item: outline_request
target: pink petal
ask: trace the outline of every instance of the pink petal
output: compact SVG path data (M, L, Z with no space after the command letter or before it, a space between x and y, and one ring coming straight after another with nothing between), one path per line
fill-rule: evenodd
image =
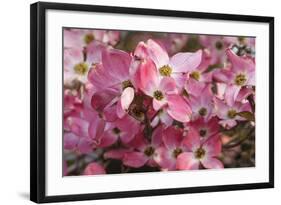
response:
M176 120L180 121L181 122L186 122L190 121L190 116L191 118L192 111L189 105L181 96L177 95L168 95L167 98L168 103L168 107L167 111L170 116Z
M188 151L193 151L200 147L200 137L198 132L192 128L191 127L188 131L188 133L186 137L183 142L183 144L190 150Z
M183 152L185 153L181 153L177 158L176 164L176 168L179 170L194 170L199 169L199 161L194 158L194 154L191 152Z
M148 51L149 55L152 60L153 60L157 67L158 68L162 67L163 65L167 65L169 62L169 57L166 51L158 44L154 41L150 39L147 41Z
M180 147L183 138L183 134L181 130L176 128L172 126L167 128L163 131L163 141L166 147L170 150L175 149L179 147Z
M137 152L128 152L130 153L125 153L123 159L123 164L130 167L138 168L144 166L145 164L148 160L148 158L143 154L145 153Z
M203 146L207 153L206 154L211 157L218 156L221 152L222 146L221 142L220 137L219 135L214 135L216 136L212 136L204 142Z
M90 43L86 48L87 63L88 62L90 63L88 64L93 64L100 63L101 61L101 54L102 52L105 48L105 46L101 43L97 41L94 41Z
M116 107L116 113L118 117L118 118L122 118L126 115L126 111L128 110L124 110L122 107L121 102L121 98L117 103L117 105L113 107ZM114 110L113 111L114 113Z
M94 162L93 162L89 164L88 164L86 168L85 169L83 174L86 175L93 175L106 174L106 172L104 168L99 164Z
M161 91L166 94L176 94L177 92L177 87L176 83L174 79L170 77L164 77L161 81L159 87L160 91Z
M167 105L167 102L165 98L159 101L160 100L156 100L154 97L153 102L153 108L157 111L162 108L166 103Z
M225 94L225 100L228 106L233 106L235 102L239 92L241 88L240 86L234 85L229 85L226 87Z
M248 88L245 88L245 87L241 89L238 94L236 99L239 103L240 102L245 99L250 95L253 94L253 90Z
M252 59L244 57L239 56L234 53L231 49L227 49L226 52L226 54L228 58L232 64L233 67L231 68L233 69L235 73L240 72L247 71L249 72L254 70L255 68L255 64Z
M122 142L126 144L130 142L134 139L135 135L133 132L124 132L126 133L121 133L120 138Z
M129 149L119 148L117 149L113 149L105 152L104 154L104 158L107 159L117 159L121 160L125 154L126 153L131 151Z
M88 137L88 132L89 122L80 118L76 117L69 117L68 119L67 117L67 122L69 126L71 131L77 135L80 136Z
M142 42L139 42L134 51L134 56L135 56L140 59L144 59L147 58L148 54L148 50L147 46L144 42L140 41Z
M158 146L162 143L163 131L162 125L158 126L153 132L152 137L151 141L152 140L151 144L154 146Z
M98 138L97 145L99 147L103 147L101 148L111 146L113 144L118 140L118 136L114 134L112 130L110 129L106 131Z
M121 113L117 113L118 105L114 106L116 105L111 105L113 106L108 106L104 108L103 112L103 116L105 120L105 121L109 122L113 122L117 120L118 119L118 115L116 115ZM120 104L119 106L121 107ZM120 102L119 100L118 102Z
M120 83L121 82L125 80L128 80L129 76L129 69L131 61L131 56L127 53L123 51L115 49L110 49L106 51L103 51L102 54L102 63L106 72L110 73L110 74L114 79L118 79ZM108 83L110 82L106 82L104 83Z
M127 88L126 88L123 92L121 96L121 106L124 111L126 111L128 109L134 98L134 89L130 87L129 87Z
M96 110L101 111L109 104L115 99L118 94L118 91L114 89L108 89L101 91L97 92L93 95L91 99L91 103L92 107Z
M150 60L148 59L141 62L138 69L136 73L138 79L140 79L135 83L137 83L137 87L143 91L146 94L153 97L153 92L158 88L159 82L159 78L157 70L154 63Z
M176 160L172 155L171 151L166 148L162 146L163 147L158 147L155 152L156 154L154 158L155 162L164 170L175 170L176 166Z
M79 137L75 135L76 134L69 132L71 133L64 133L64 148L70 150L74 149L74 147L75 149L79 141Z
M97 138L103 133L105 126L105 122L101 119L98 117L97 117L90 122L89 131L88 129L89 133L89 136L93 139Z
M230 81L231 83L234 78L234 76L233 71L232 73L228 67L227 69L221 68L223 69L218 69L213 72L213 77L216 81L226 83L228 84Z
M88 138L84 137L80 138L80 139L77 145L77 148L80 153L87 154L93 152L92 145L91 147L91 142Z
M174 72L184 72L192 71L197 68L200 64L202 59L202 50L198 50L197 52L193 53L185 52L187 53L178 53L171 58L170 63L172 66Z
M201 161L204 167L210 169L220 169L224 168L224 167L223 163L219 160L213 157L209 157L211 158L205 158L205 159Z
M102 63L97 63L99 64L94 64L91 68L88 74L88 79L92 84L95 90L99 90L98 91L106 89L121 83L122 81L122 79L120 79L115 76L109 71L105 69Z

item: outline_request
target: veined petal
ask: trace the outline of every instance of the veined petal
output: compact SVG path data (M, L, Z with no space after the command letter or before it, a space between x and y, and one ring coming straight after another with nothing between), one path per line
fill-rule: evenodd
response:
M211 158L204 158L201 162L205 168L212 169L220 169L224 168L224 167L223 163L219 160L213 157L209 157Z
M226 88L224 98L225 96L225 100L228 106L233 106L235 102L239 92L241 88L241 86L233 85L228 85Z
M158 88L159 82L159 78L157 70L154 63L150 60L148 59L144 60L139 64L139 67L136 73L138 81L136 83L138 88L144 92L146 94L152 97L153 97L153 92Z
M115 49L109 49L102 52L102 63L106 72L111 74L110 75L115 79L118 79L119 82L121 82L128 79L129 77L129 69L131 62L131 56L127 53L123 51Z
M128 109L134 98L134 89L130 87L126 88L122 93L121 98L121 105L122 109L126 111Z
M176 168L179 170L194 170L199 169L199 160L197 160L194 158L194 154L191 152L183 152L185 153L181 153L177 158L176 164Z
M147 41L148 51L149 55L152 60L153 60L157 67L158 68L162 67L164 65L168 65L169 61L169 57L167 52L158 44L154 41L150 39Z
M200 138L199 134L195 129L191 128L188 131L188 133L186 137L183 141L183 144L187 147L189 151L193 151L200 147Z
M166 147L170 150L175 149L179 147L180 147L183 138L183 134L181 130L177 129L172 126L167 128L163 131L163 141Z
M167 94L177 94L177 87L176 83L174 79L170 77L164 77L161 81L159 86L159 90L164 93Z
M188 52L182 53L178 53L171 58L170 61L171 67L172 65L173 72L186 72L195 70L200 64L202 60L202 50L198 50L197 52L193 53Z
M186 122L190 121L192 111L189 105L181 96L177 95L169 95L167 96L168 106L167 111L170 116L177 120L181 122Z
M138 168L144 166L145 164L148 160L148 158L143 154L145 153L137 152L127 152L129 153L125 153L122 162L123 160L123 164L130 167Z

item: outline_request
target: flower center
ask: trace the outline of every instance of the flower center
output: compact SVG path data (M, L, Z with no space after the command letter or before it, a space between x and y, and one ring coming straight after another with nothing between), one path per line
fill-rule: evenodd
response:
M173 152L173 157L176 158L177 158L177 156L181 154L183 151L181 148L176 148Z
M153 93L154 98L159 101L163 99L164 97L163 93L161 91L157 90Z
M116 128L112 128L114 129L112 130L114 134L118 135L122 132L121 131L119 128L115 127Z
M83 63L76 64L74 67L75 74L76 73L80 75L85 75L87 73L88 69L88 65L86 63L82 62Z
M124 90L129 87L133 87L133 86L130 80L125 80L127 81L123 81L122 84L122 89Z
M147 147L144 151L144 154L147 156L152 156L154 154L155 150L152 146Z
M247 79L245 75L243 74L238 74L235 79L235 84L239 86L242 86L246 83Z
M217 50L221 50L223 47L223 43L221 41L217 41L215 44L215 46Z
M190 76L192 78L198 81L199 80L201 75L198 71L195 71L191 73Z
M237 114L236 110L232 109L230 109L227 114L227 116L231 119L235 118L236 114Z
M240 36L239 38L238 36L238 41L241 43L243 43L245 39L245 37Z
M163 76L169 77L170 76L172 72L172 68L168 65L166 65L162 66L159 70L160 74Z
M207 133L207 130L205 129L201 129L199 132L199 133L201 137L205 137Z
M84 42L87 44L91 43L94 39L95 39L93 34L91 33L87 34L84 36Z
M200 159L201 159L205 156L206 152L203 148L199 148L195 151L194 156L195 154L195 158Z
M207 114L207 109L203 107L198 111L199 115L204 116Z

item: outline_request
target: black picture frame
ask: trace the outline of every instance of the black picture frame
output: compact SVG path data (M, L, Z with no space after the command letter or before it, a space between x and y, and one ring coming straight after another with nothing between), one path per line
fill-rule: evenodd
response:
M68 201L106 199L113 198L134 197L160 195L180 194L204 192L239 190L251 189L270 188L274 188L274 17L224 14L195 12L134 8L89 5L39 2L31 5L30 10L30 47L31 51L30 58L31 65L30 72L30 120L30 185L30 199L35 202L39 203ZM129 14L176 17L185 18L206 19L225 20L269 23L269 61L269 102L270 106L268 111L269 117L269 182L229 185L209 186L186 188L175 188L151 190L135 190L123 192L95 193L52 196L46 196L46 192L45 188L46 182L45 178L46 174L45 157L46 145L45 141L46 135L45 121L46 111L46 99L45 94L46 84L45 73L46 75L45 58L46 48L45 44L46 32L46 13L47 9L58 10L76 11Z

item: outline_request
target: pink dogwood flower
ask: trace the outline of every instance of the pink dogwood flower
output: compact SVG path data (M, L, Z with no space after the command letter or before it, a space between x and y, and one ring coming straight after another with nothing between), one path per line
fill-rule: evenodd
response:
M183 130L172 126L167 128L163 131L163 145L156 149L156 156L154 159L158 165L159 165L162 170L175 170L176 168L176 164L177 158L182 152L186 151L186 148L183 143L184 136L183 134Z
M178 95L178 91L174 79L170 77L166 77L160 78L154 63L148 59L142 62L139 67L138 71L136 72L137 78L137 87L141 90L147 95L153 98L152 104L154 109L158 110L165 106L168 106L167 111L171 116L178 120L182 122L189 122L191 114L191 110L188 104L184 101L182 97Z
M187 72L196 68L200 65L202 57L202 51L200 50L194 53L184 52L186 53L180 53L182 52L176 54L170 58L166 50L165 50L158 44L154 40L149 39L146 44L144 42L140 42L137 47L134 54L140 58L151 58L154 63L161 77L172 77L176 83L178 87L183 87L187 77L186 74Z
M120 139L122 143L126 144L133 140L135 136L139 131L140 127L140 125L137 120L126 114L122 119L118 119L114 122L107 122L103 133L96 138L98 147L106 147L110 146L115 143L119 139Z
M154 131L151 138L151 142L150 142L146 139L144 137L142 133L139 133L130 145L135 148L135 151L133 151L125 153L122 160L124 165L131 167L138 168L144 166L146 163L150 166L156 166L156 163L154 159L156 156L156 150L162 143L162 128L163 127L159 126Z
M207 140L203 142L200 140L200 136L197 132L192 129L190 129L187 136L184 140L183 144L186 146L188 151L182 152L177 158L176 164L176 168L179 170L190 170L199 169L199 168L201 164L204 168L211 169L217 169L222 168L224 167L222 163L218 158L218 157L221 152L221 143L220 139L218 135L212 136Z
M217 117L213 117L208 121L201 117L194 121L189 122L188 124L189 128L195 130L200 135L200 139L204 141L207 140L208 140L208 138L218 133L219 133L220 129L219 121Z
M192 119L195 120L200 117L202 117L206 120L208 120L212 117L213 113L213 93L212 93L210 85L209 84L203 89L202 89L201 93L196 96L194 96L190 95L187 99L188 103L191 105L192 113Z
M102 52L102 64L95 65L92 67L88 77L89 81L93 84L93 89L99 91L93 95L92 102L96 108L99 104L103 104L105 108L106 103L113 105L117 102L117 115L121 118L124 116L126 111L129 107L134 98L134 92L133 85L131 81L130 70L129 72L131 61L131 56L125 52L118 50L114 49L110 49Z
M96 147L98 143L97 140L102 133L103 133L105 126L105 122L101 119L98 117L97 113L86 110L82 111L83 117L75 117L71 116L66 119L66 122L68 125L70 132L66 132L64 135L64 140L65 144L64 145L66 149L73 149L78 151L82 153L88 153L92 151Z
M68 48L75 47L79 47L81 48L88 45L94 41L98 41L109 45L114 45L118 42L120 37L120 33L117 31L94 30L90 30L72 29L64 29L64 47Z
M243 121L245 120L243 117L239 116L239 113L245 111L251 111L251 107L249 103L245 103L237 102L237 100L234 104L230 105L220 99L214 98L215 111L216 115L220 118L219 124L227 128L231 128L237 124L237 121Z
M255 86L255 63L252 58L246 57L241 57L236 55L231 49L227 49L226 53L231 63L231 66L223 69L218 70L214 75L214 78L218 81L226 83L227 85L225 92L225 99L229 105L234 103L238 94L240 90L243 86Z

